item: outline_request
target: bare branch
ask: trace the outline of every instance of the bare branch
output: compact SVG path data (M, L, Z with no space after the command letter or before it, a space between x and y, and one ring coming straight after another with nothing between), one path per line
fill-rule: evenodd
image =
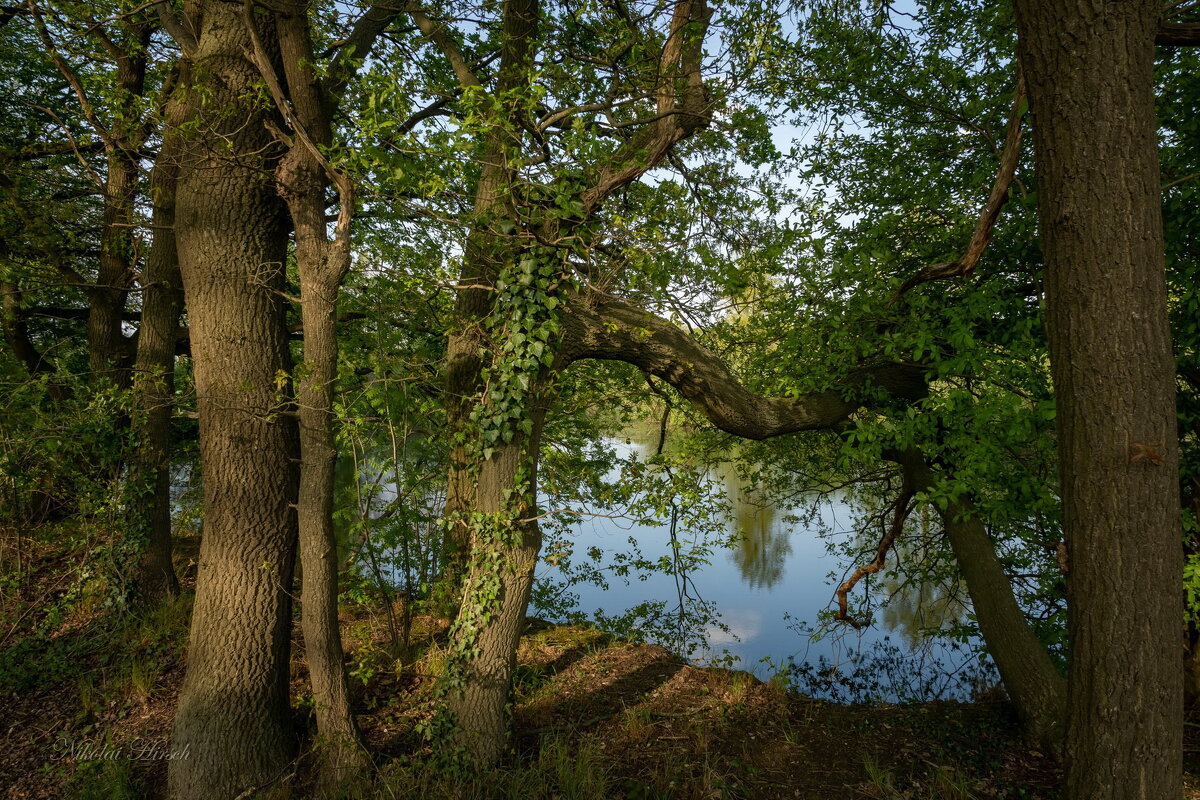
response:
M1200 45L1200 24L1170 23L1161 23L1155 38L1155 44L1162 46L1195 46Z
M176 15L168 0L161 0L157 5L157 13L160 25L177 44L185 56L192 57L197 50L198 42L194 32L187 27Z
M544 115L538 122L536 127L539 132L543 132L555 125L572 116L583 113L588 113L596 111L608 111L619 106L626 105L645 99L647 95L640 94L618 101L608 101L579 105L550 112ZM612 127L622 127L616 125Z
M657 86L655 90L657 113L602 166L593 186L581 198L587 211L593 210L610 194L633 181L663 161L671 147L707 125L709 108L701 71L701 54L711 12L704 0L676 0L669 33L661 55Z
M1193 173L1176 179L1174 179L1162 185L1162 191L1166 191L1166 190L1190 181L1200 177L1200 173Z
M405 10L404 3L400 0L373 4L355 24L346 40L341 44L330 67L325 87L331 96L338 96L343 88L353 77L359 64L368 57L377 39Z
M443 97L431 103L413 114L397 126L397 130L401 135L409 133L418 125L427 119L448 113L445 108L455 98L451 97Z
M862 578L880 571L885 564L888 551L892 549L903 531L904 525L913 508L912 501L915 494L915 488L909 477L908 473L904 473L903 484L900 494L891 506L893 517L891 524L879 542L874 559L870 563L858 567L836 590L838 609L835 619L846 622L858 631L871 624L871 619L856 619L848 613L848 594Z

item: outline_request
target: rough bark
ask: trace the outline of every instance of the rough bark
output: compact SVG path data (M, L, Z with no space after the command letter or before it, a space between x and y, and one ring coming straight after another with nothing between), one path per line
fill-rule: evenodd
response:
M183 303L183 290L175 239L175 204L179 151L178 134L169 127L164 132L164 142L151 176L152 240L141 278L143 300L133 377L134 402L138 411L134 432L136 447L133 482L144 484L130 514L130 532L146 540L131 580L138 602L146 606L176 598L179 586L172 559L170 492L170 439L174 394L175 352ZM168 101L167 126L175 125L184 109L180 100Z
M187 90L190 117L199 127L187 140L181 160L176 205L176 239L186 298L199 413L205 523L189 644L187 672L177 708L172 747L188 756L170 762L169 793L174 800L229 798L278 780L289 767L294 749L288 698L292 571L295 558L296 432L290 405L277 381L291 370L282 288L287 237L286 216L270 175L279 153L265 127L264 111L257 100L258 70L245 58L251 44L237 6L213 0L192 5L188 26L198 32L192 84ZM274 30L266 26L259 32L273 50Z
M1011 585L983 523L977 515L972 500L964 497L937 507L943 526L967 588L981 633L1024 728L1026 736L1053 754L1060 753L1063 740L1066 704L1066 682L1054 666L1045 647L1030 627L1014 596ZM927 492L937 484L938 477L918 450L885 453L886 457L901 465L907 479L917 491Z
M493 294L488 288L496 279L505 260L517 243L487 222L490 217L515 217L511 210L514 175L509 156L515 143L511 133L498 124L486 134L481 157L481 170L474 197L474 213L482 223L476 226L467 239L452 332L449 336L446 375L447 420L452 442L444 517L449 521L439 592L444 603L457 603L461 598L471 548L469 527L464 520L476 503L472 461L466 439L469 435L469 418L482 388L481 374L486 335L481 326L492 309ZM537 0L508 0L504 6L502 54L495 93L497 97L511 96L528 77L529 62L533 52L538 10ZM462 58L451 51L447 58L462 65L458 70L461 82L479 85L473 75L461 73L466 68Z
M504 3L502 52L494 93L510 117L495 119L482 145L482 166L474 208L479 223L468 238L447 367L448 413L453 442L446 512L452 524L444 583L452 588L465 575L461 605L450 645L452 652L471 654L455 670L465 681L448 696L448 709L458 731L452 743L465 746L473 767L486 767L495 761L507 745L506 707L511 673L541 541L536 522L516 522L515 540L503 543L481 536L479 524L467 524L468 512L523 514L535 506L537 449L544 413L542 393L547 389L547 375L529 375L532 387L523 402L533 428L527 438L519 436L484 460L471 455L469 415L482 399L485 346L490 332L484 330L496 295L490 289L504 264L515 263L535 243L567 239L554 222L534 229L522 226L530 208L518 209L521 194L512 165L519 161L521 136L534 126L510 100L529 79L537 35L538 6L535 0L508 0ZM702 0L675 1L653 89L657 114L601 163L586 166L577 176L585 187L578 194L585 217L596 212L607 197L662 162L673 145L705 126L707 105L700 69L701 48L710 12ZM479 84L453 43L418 13L413 19L445 55L463 84ZM497 597L479 627L472 616L480 602L480 587L494 587ZM571 313L559 313L564 327ZM556 368L570 363L560 355Z
M1017 6L1021 51L1033 112L1042 247L1046 264L1047 328L1057 401L1061 487L1067 545L1070 660L1065 758L1067 797L1076 799L1180 797L1182 769L1181 558L1173 363L1167 318L1153 83L1154 44L1160 8L1153 0L1114 3L1019 0Z
M486 336L480 326L490 312L493 294L487 289L519 241L485 224L476 228L468 238L447 359L447 423L453 438L445 515L450 522L443 579L446 593L457 597L466 569L470 532L460 521L475 502L470 457L462 439L469 434L467 421L482 387L480 377ZM661 163L673 146L707 125L709 104L701 71L702 42L711 13L703 0L679 0L673 4L669 33L664 43L655 85L651 86L657 114L605 159L581 170L585 189L579 193L585 216L596 212L607 198ZM513 119L497 121L484 140L474 209L480 220L505 216L518 223L520 215L513 210L515 174L510 166L522 133L514 132L533 125ZM504 98L529 78L529 64L535 49L538 8L536 0L510 0L504 4L504 37L494 96ZM480 85L464 58L423 14L411 12L422 31L440 48L463 85ZM556 231L539 231L538 239L555 241ZM570 110L551 115L559 125L571 115Z
M457 729L449 744L465 748L473 765L480 767L496 763L507 747L509 715L506 708L519 639L523 629L541 542L534 495L541 434L545 415L543 404L535 399L532 405L533 433L497 450L491 458L479 465L475 510L484 514L515 512L513 541L503 544L479 536L478 528L473 528L472 550L473 562L466 579L458 622L471 618L472 607L483 601L477 588L495 578L498 592L487 619L475 636L476 655L463 666L461 690L451 692L446 704ZM508 495L514 486L529 486L515 502Z
M368 768L370 762L352 713L338 618L338 551L333 522L333 507L336 452L333 405L338 353L336 330L338 292L351 263L349 228L354 203L347 177L333 173L318 149L333 144L332 119L319 87L304 1L283 4L276 19L287 97L263 51L258 50L258 65L291 128L291 146L276 171L277 186L290 211L294 227L303 330L303 362L297 382L298 417L300 438L300 485L297 507L300 540L302 630L314 699L318 736L318 792L329 796L339 784ZM340 211L334 240L328 239L324 198L332 176L338 178Z

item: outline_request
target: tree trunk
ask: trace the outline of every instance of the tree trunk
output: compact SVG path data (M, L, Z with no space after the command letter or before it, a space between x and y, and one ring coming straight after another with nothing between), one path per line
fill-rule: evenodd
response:
M302 626L306 658L313 690L321 761L321 785L330 788L370 765L352 713L338 618L338 555L332 515L336 452L332 425L333 383L336 377L337 346L334 335L335 304L330 294L336 293L302 273L301 281L305 371L298 390L301 457L300 492L297 506L300 536Z
M169 793L174 800L222 800L277 781L289 767L294 751L288 693L292 577L296 540L296 429L282 379L291 369L282 291L287 238L284 210L270 175L279 152L264 126L265 114L258 99L259 71L245 59L251 43L236 6L214 0L200 4L201 18L188 21L200 34L194 57L194 84L186 89L191 119L201 127L189 137L181 160L176 209L177 244L186 297L199 412L205 522L188 653L188 666L177 709L172 747L186 756L170 762ZM263 25L262 37L274 43L274 31Z
M484 363L481 355L487 338L481 326L492 308L491 291L478 288L462 288L455 300L455 328L449 335L446 374L446 402L447 424L451 439L445 508L443 513L447 523L443 545L442 567L434 599L436 605L453 610L461 601L471 553L471 533L469 518L477 503L475 473L469 440L471 433L470 416L483 389L482 372ZM468 241L463 273L460 280L464 287L481 285L495 280L500 268L495 253L498 235L485 231L475 231ZM495 196L501 178L485 165L475 204L493 207L500 202Z
M521 389L504 388L504 404L521 406L517 417L501 417L497 429L479 431L470 417L475 408L490 414L493 382L511 366L492 340L519 332L492 327L489 317L494 309L507 313L494 287L503 267L555 258L537 243L561 242L562 255L573 245L565 229L578 223L553 217L531 229L526 220L537 217L514 167L522 161L522 141L533 124L519 100L532 81L539 17L538 0L506 0L503 5L500 62L492 95L499 110L490 121L481 148L481 172L475 195L476 224L466 244L455 323L449 342L447 386L449 422L453 440L446 509L450 525L442 584L452 592L465 574L461 602L451 635L449 665L440 685L450 725L448 739L437 744L464 750L470 768L488 767L498 759L507 744L506 707L511 674L540 546L540 530L535 520L537 463L548 374L537 361L523 366ZM679 0L673 4L654 90L659 117L641 127L603 162L577 174L585 188L576 194L584 217L596 213L604 199L663 161L672 146L706 125L708 108L700 67L700 50L710 13L702 0ZM521 322L532 340L533 328L547 322L542 345L547 360L556 353L560 338L553 306L541 308L550 316L536 324L530 317ZM469 67L443 38L442 46L460 82L482 89ZM432 40L440 37L435 25L417 12L413 19ZM552 292L562 293L559 277L544 273L543 299ZM484 390L484 366L498 367ZM522 345L510 339L511 349L523 353ZM570 359L559 358L556 367L565 368Z
M3 333L4 339L11 353L22 363L30 378L53 371L33 343L28 330L27 315L23 305L23 294L20 288L15 282L4 280L0 282L0 329ZM7 258L7 246L0 241L0 258Z
M966 584L980 630L1028 737L1055 756L1060 753L1063 740L1066 703L1066 683L1053 664L1045 647L1030 627L1013 594L1011 583L998 558L994 547L970 500L965 498L949 502L945 508L938 507L943 526ZM937 483L937 476L928 466L922 454L911 450L901 453L886 453L886 457L900 464L913 487L919 492L927 492Z
M472 524L471 560L465 583L462 603L451 636L451 652L443 684L447 690L446 708L453 727L449 740L438 745L464 749L470 765L476 769L494 764L507 748L509 688L541 543L534 493L540 440L545 411L541 401L531 400L533 433L500 448L478 467L477 512Z
M175 599L180 589L172 561L170 490L170 432L174 398L175 351L183 294L175 237L175 201L179 151L178 134L168 129L151 177L152 240L141 279L143 299L133 380L134 400L139 413L134 431L137 450L134 460L134 484L143 483L130 513L130 533L144 539L143 550L131 580L138 603L148 606ZM168 100L168 125L178 122L183 107L179 100Z
M518 243L491 226L491 218L516 218L512 211L516 176L511 163L519 159L520 134L506 128L519 129L519 89L528 85L537 36L539 0L505 0L503 6L501 55L494 94L509 116L499 113L483 138L480 175L475 191L473 211L479 223L467 238L453 328L449 335L447 362L447 407L448 427L452 438L445 513L448 524L443 550L443 565L435 600L452 607L462 599L463 583L467 575L473 533L466 519L481 500L475 493L473 459L470 453L470 416L482 391L483 350L487 336L482 327L492 309L494 292L484 287L493 285L506 258L513 253ZM481 87L470 73L458 77Z
M1022 57L1033 111L1042 247L1046 263L1047 327L1058 408L1059 459L1067 547L1070 660L1065 758L1067 798L1078 799L1180 797L1182 767L1181 558L1173 363L1167 318L1153 83L1154 38L1161 7L1155 0L1080 3L1063 0L1017 0Z
M300 283L304 359L298 382L298 413L300 433L300 489L297 505L300 541L302 629L314 700L319 742L318 791L329 796L339 784L368 768L370 763L352 713L338 618L338 553L333 521L336 456L333 405L337 368L336 305L339 288L350 266L349 226L353 203L347 179L339 188L340 210L336 240L328 241L325 194L329 181L315 148L333 144L332 124L319 91L304 1L296 3L278 16L281 56L294 115L293 143L277 171L278 190L287 202L295 226L296 257ZM269 64L259 65L271 77Z
M133 51L117 57L116 84L118 115L110 137L116 146L107 146L107 176L100 241L99 265L96 283L87 289L89 297L89 313L86 326L90 375L92 381L109 381L128 388L129 380L126 341L122 331L122 316L136 267L134 247L134 212L139 186L139 167L137 151L144 137L138 105L144 95L147 66L146 49L149 45L152 28L148 25L130 26L129 37L138 39L136 43L122 42Z

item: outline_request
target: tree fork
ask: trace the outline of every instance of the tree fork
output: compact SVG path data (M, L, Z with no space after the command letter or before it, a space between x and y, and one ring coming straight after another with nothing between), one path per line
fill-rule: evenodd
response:
M303 580L301 585L302 625L320 736L318 792L331 796L340 784L369 769L371 763L353 716L338 617L338 572L340 564L333 522L336 451L334 427L334 386L337 376L337 297L351 263L350 224L355 204L351 179L333 168L320 150L333 144L331 102L320 90L304 1L296 0L276 17L288 95L286 99L264 51L257 50L258 66L292 130L291 144L275 175L280 195L286 200L294 223L304 332L304 370L298 381L298 414L300 433L300 490L297 503ZM328 239L324 195L331 182L338 192L339 211L333 240Z

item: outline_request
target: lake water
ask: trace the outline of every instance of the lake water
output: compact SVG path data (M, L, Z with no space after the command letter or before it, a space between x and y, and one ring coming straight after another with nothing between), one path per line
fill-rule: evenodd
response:
M696 480L681 480L678 492L667 492L676 511L675 541L685 553L697 541L708 542L707 559L691 564L683 576L645 565L670 562L674 554L668 510L624 514L542 495L540 505L552 511L542 522L548 538L536 576L543 601L552 589L549 603L531 608L530 614L560 622L573 612L616 632L656 641L699 664L720 664L747 670L765 679L784 671L800 691L841 701L966 699L974 690L995 684L995 668L977 658L977 640L956 643L924 637L921 633L962 619L970 610L934 589L891 586L883 572L862 580L851 595L857 599L870 591L875 622L860 630L827 620L839 582L857 565L828 553L828 542L854 536L855 511L843 498L826 499L804 510L770 503L727 462L708 466ZM397 499L396 476L409 470L359 465L360 513L373 518ZM634 427L602 443L621 461L644 465L658 449L657 424ZM395 586L407 580L397 568L401 553L383 550L379 564L359 552L357 557ZM606 483L638 487L663 477L659 468L642 466L627 473L609 472ZM442 499L432 494L423 502L426 530L420 537L433 537ZM580 566L592 567L608 586L577 580ZM353 482L353 465L339 461L341 481ZM427 571L436 568L427 553L418 559ZM626 554L640 550L641 568ZM656 613L645 614L646 604L661 604ZM630 566L625 577L615 574L620 564ZM416 466L410 453L398 463ZM700 614L679 614L680 606ZM642 606L641 616L625 613Z
M825 537L851 536L855 511L838 498L818 503L815 516L799 522L790 512L759 501L728 463L709 468L707 475L715 492L724 494L720 522L732 545L713 549L706 563L689 570L684 584L674 575L633 569L627 578L609 577L607 588L584 582L566 588L578 598L578 610L589 617L612 617L649 600L662 602L665 612L678 608L682 591L718 611L722 626L710 621L699 625L706 643L689 653L695 663L728 663L766 678L784 669L796 678L808 673L797 688L841 700L964 698L995 679L992 669L972 652L975 641L958 645L922 637L919 633L962 618L970 610L927 589L888 591L878 575L861 581L853 592L860 597L865 590L891 594L888 605L875 613L875 623L858 631L843 623L826 623L824 635L815 638L808 633L820 627L820 611L836 608L835 589L851 566L829 553ZM645 560L671 559L673 550L669 528L584 513L571 527L565 541L576 563L589 550L602 552L598 564L610 563L615 555L629 550L632 537ZM620 456L647 459L656 446L634 432L608 442ZM538 572L538 580L559 582L568 577L560 567L543 562ZM673 640L669 618L658 622ZM677 538L687 543L688 532L677 530ZM678 641L664 641L678 649Z

